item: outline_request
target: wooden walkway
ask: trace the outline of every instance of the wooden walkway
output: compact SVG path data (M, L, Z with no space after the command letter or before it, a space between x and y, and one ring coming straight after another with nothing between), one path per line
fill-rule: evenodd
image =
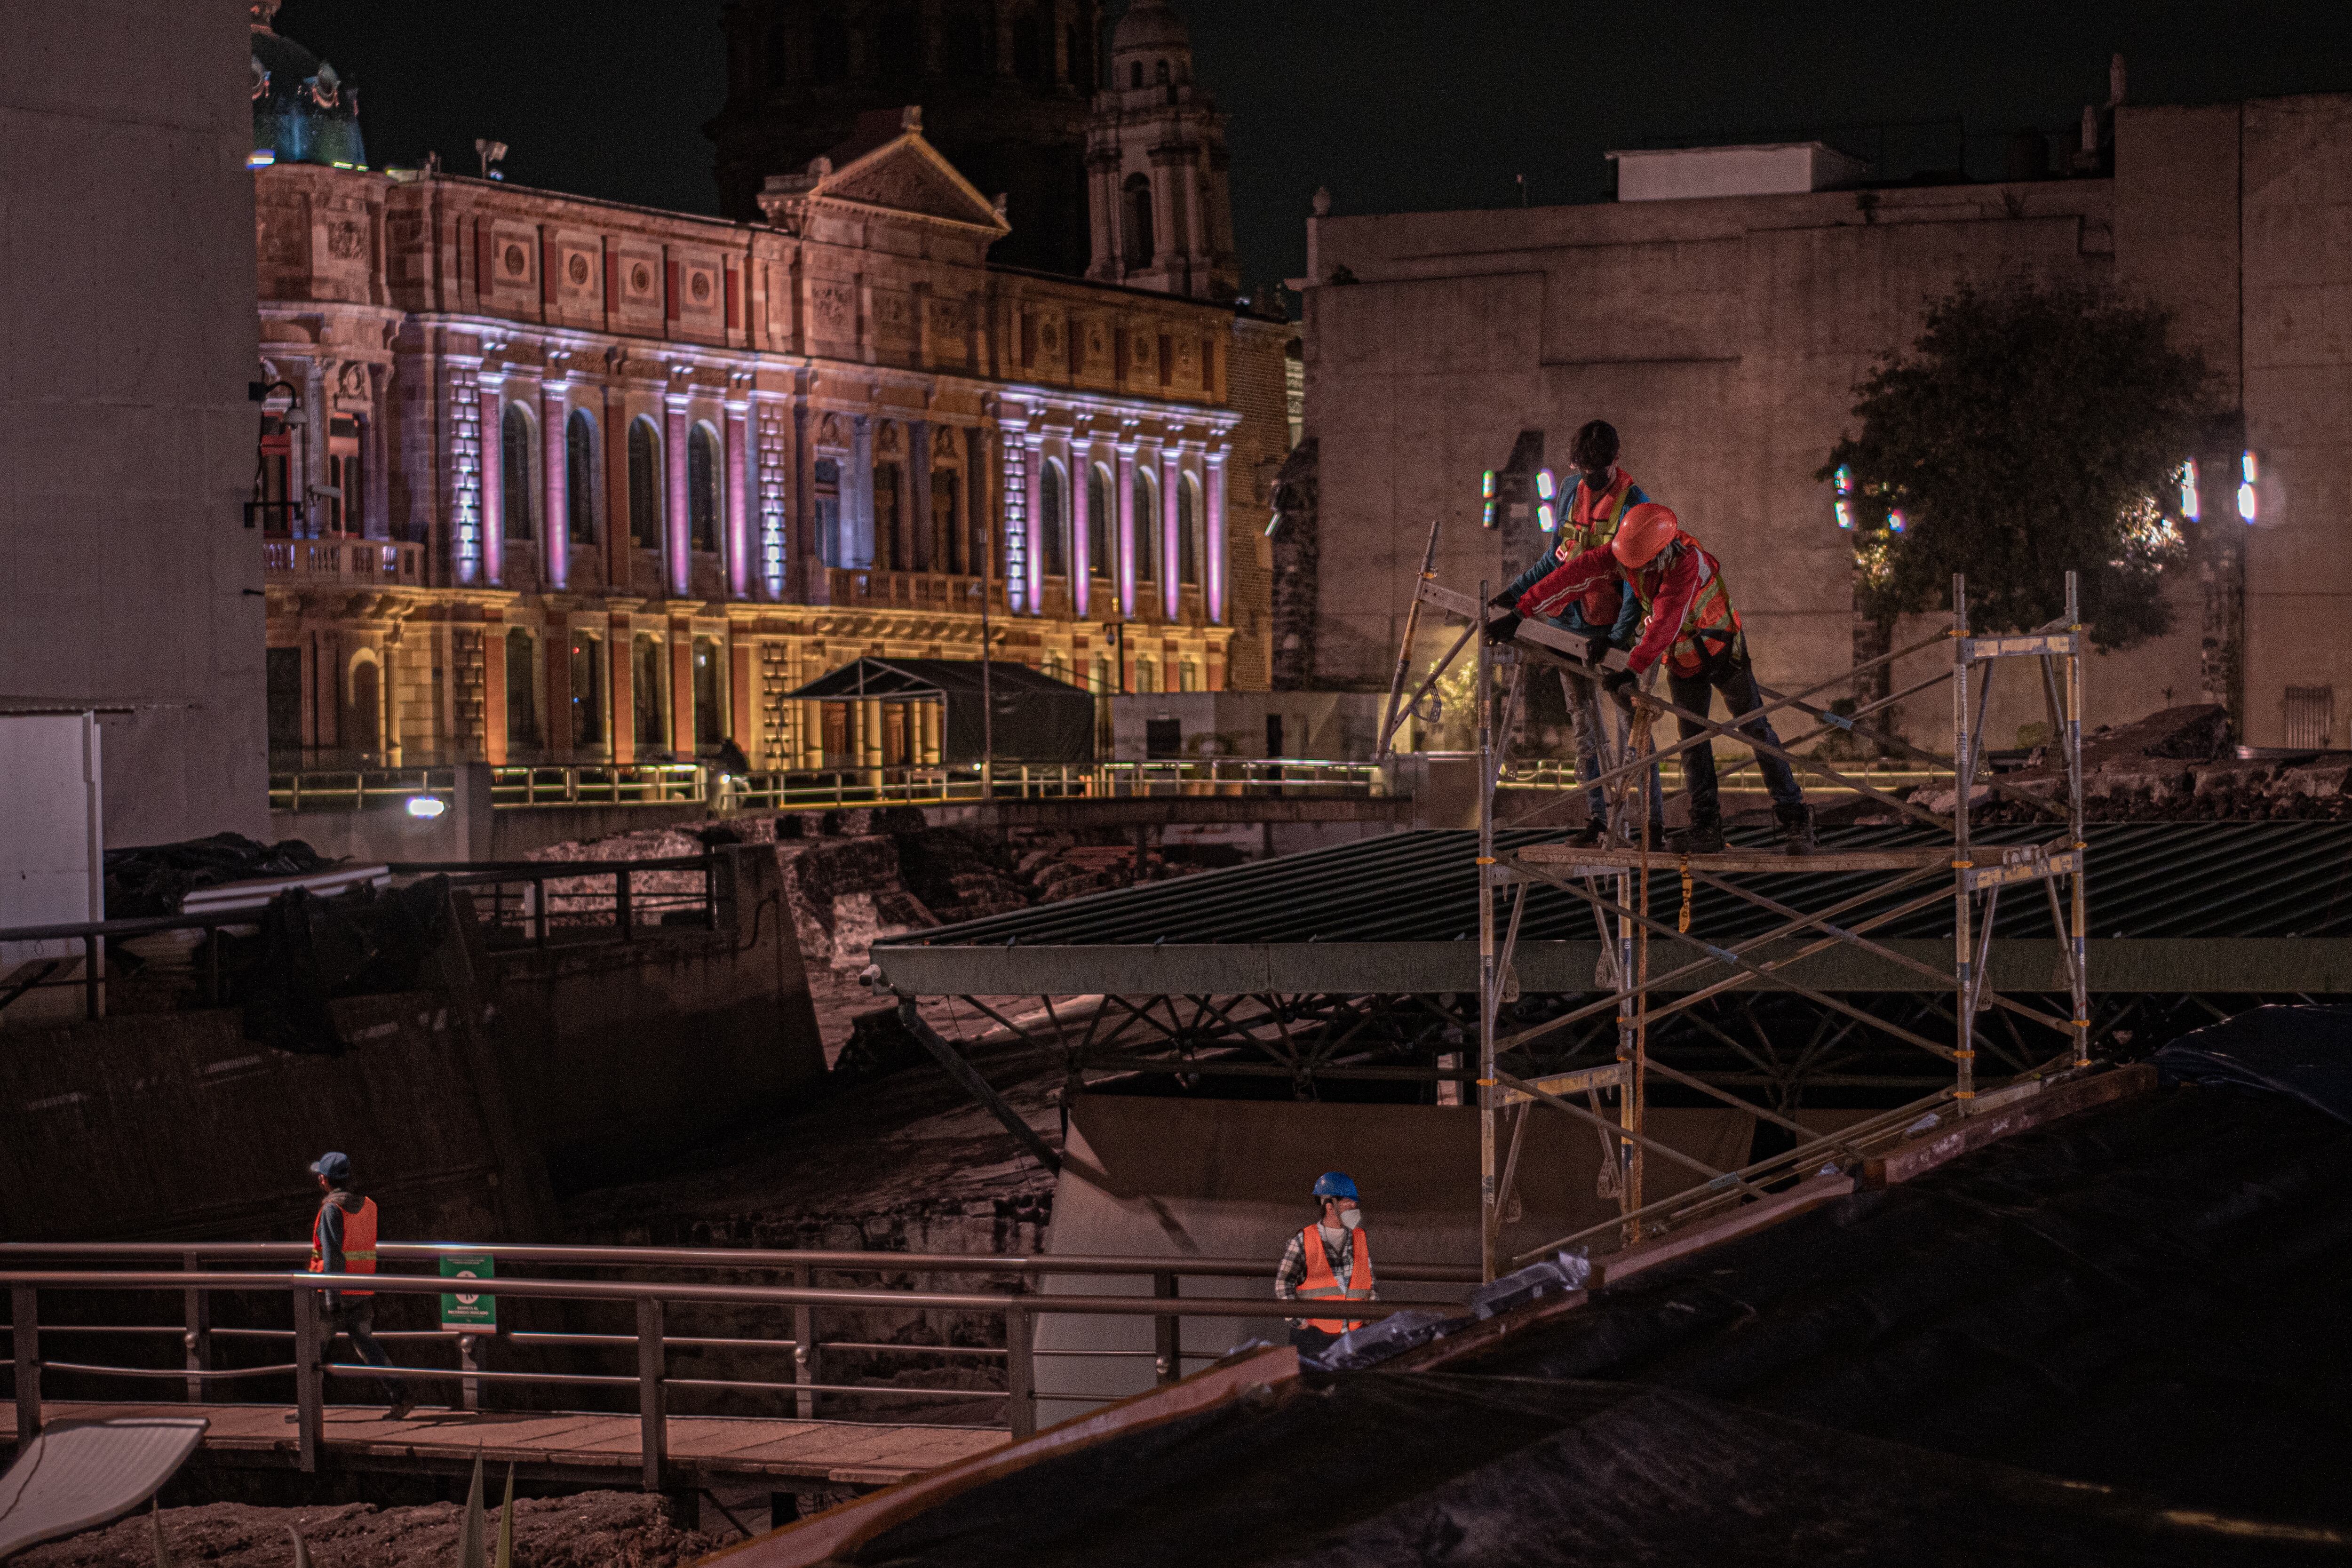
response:
M321 1462L348 1469L445 1469L470 1466L478 1453L493 1470L512 1461L527 1474L606 1480L629 1490L640 1484L639 1419L636 1415L422 1409L402 1422L386 1421L380 1407L327 1406ZM675 1485L688 1486L762 1479L869 1487L890 1483L1004 1446L1009 1434L997 1429L671 1415L667 1419L668 1468ZM204 1450L231 1463L295 1466L299 1458L292 1407L252 1405L108 1404L44 1400L44 1423L131 1416L204 1416L210 1420ZM6 1402L9 1416L0 1423L0 1442L15 1431L12 1402Z

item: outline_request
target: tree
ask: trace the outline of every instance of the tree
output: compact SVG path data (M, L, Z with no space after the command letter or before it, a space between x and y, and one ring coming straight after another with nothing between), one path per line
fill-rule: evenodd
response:
M1968 285L1933 304L1909 356L1891 355L1855 388L1860 433L1842 439L1816 478L1834 484L1855 537L1858 608L1883 630L1900 614L1948 607L1952 574L1966 574L1972 626L1990 632L2029 629L2063 614L2063 572L2080 573L2081 609L2095 647L2116 649L2168 630L2172 613L2161 591L2163 572L2186 561L2179 481L2184 461L2200 450L2215 417L2210 375L2200 355L2169 343L2166 312L2084 288L2018 283L1983 290Z

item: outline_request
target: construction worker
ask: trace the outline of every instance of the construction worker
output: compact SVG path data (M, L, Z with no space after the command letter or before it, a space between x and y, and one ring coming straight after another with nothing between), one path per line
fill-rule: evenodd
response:
M1604 576L1616 576L1629 585L1643 611L1640 637L1629 653L1627 670L1609 672L1601 683L1612 692L1623 691L1663 658L1673 702L1696 715L1707 714L1713 693L1721 692L1728 713L1735 719L1760 706L1742 625L1729 596L1720 563L1681 527L1673 510L1647 501L1629 509L1608 546L1591 549L1558 567L1523 595L1516 607L1520 615L1553 615ZM1689 853L1715 852L1724 847L1717 782L1710 742L1701 742L1685 752L1692 821L1674 847ZM1759 750L1756 757L1773 805L1782 843L1792 855L1809 851L1814 844L1813 815L1785 759ZM1737 728L1767 745L1780 745L1769 721L1761 717ZM1677 721L1684 739L1703 732L1696 722L1685 718Z
M377 1270L378 1210L373 1201L356 1193L352 1162L345 1153L330 1151L309 1166L325 1194L314 1218L309 1272L333 1274L374 1274ZM326 1319L323 1336L330 1345L336 1331L345 1333L362 1361L372 1366L389 1368L393 1364L373 1334L373 1291L323 1290ZM376 1379L387 1398L386 1420L405 1419L411 1408L403 1385L393 1378Z
M1618 464L1620 436L1609 423L1595 418L1578 430L1570 452L1579 475L1559 514L1557 542L1490 602L1494 607L1514 612L1524 595L1549 573L1588 550L1611 543L1629 510L1650 500ZM1588 640L1588 657L1596 664L1608 647L1628 647L1640 615L1638 603L1613 574L1543 618L1558 628ZM1587 818L1575 841L1588 845L1600 843L1608 826L1606 791L1591 782L1601 773L1594 687L1591 681L1564 670L1559 673L1574 733L1579 774L1586 783ZM1654 769L1648 783L1653 822L1663 821L1663 797ZM1496 638L1507 642L1516 631L1516 617L1507 617Z
M1320 1215L1291 1237L1276 1276L1276 1296L1281 1300L1376 1300L1373 1268L1356 1185L1347 1173L1330 1170L1317 1179L1310 1193L1319 1203ZM1307 1354L1319 1354L1347 1331L1360 1325L1360 1320L1326 1319L1292 1319L1292 1344Z

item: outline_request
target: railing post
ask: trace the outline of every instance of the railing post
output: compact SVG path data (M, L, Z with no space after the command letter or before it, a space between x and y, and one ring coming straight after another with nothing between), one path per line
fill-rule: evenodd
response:
M816 1382L818 1352L814 1342L814 1307L804 1302L795 1305L793 1311L793 1382L805 1385ZM796 1415L801 1420L814 1419L816 1394L812 1391L803 1391L795 1395ZM804 1266L793 1269L792 1278L795 1288L807 1289L811 1282L811 1270Z
M1179 1381L1182 1375L1181 1341L1181 1317L1171 1313L1154 1317L1155 1337L1155 1367L1157 1382L1163 1384ZM1179 1296L1178 1277L1171 1271L1153 1275L1155 1298L1172 1300Z
M549 923L547 907L546 880L542 878L534 878L530 884L534 902L535 944L542 950L549 944Z
M1037 1427L1034 1354L1034 1316L1027 1309L1013 1305L1006 1310L1008 1414L1011 1435L1015 1441L1034 1436Z
M37 1288L20 1285L12 1288L12 1331L17 1447L20 1455L42 1427L41 1389Z
M641 1474L643 1489L653 1493L664 1489L666 1472L666 1404L665 1395L666 1359L663 1303L649 1298L637 1301L637 1365L641 1428Z
M320 1291L297 1287L291 1293L294 1317L299 1467L304 1474L317 1471L323 1424L323 1373Z
M480 1370L478 1335L467 1333L459 1335L457 1343L459 1365L462 1372L472 1373ZM460 1381L462 1408L472 1412L479 1409L480 1383L478 1379L467 1375Z
M630 871L624 866L615 870L615 922L621 938L625 941L631 937L633 923L630 892Z
M209 1371L211 1356L209 1293L198 1287L184 1290L184 1364L190 1373L186 1383L186 1398L191 1405L204 1402L205 1393L203 1373ZM184 1256L184 1268L191 1272L200 1270L202 1264L198 1255L191 1253Z

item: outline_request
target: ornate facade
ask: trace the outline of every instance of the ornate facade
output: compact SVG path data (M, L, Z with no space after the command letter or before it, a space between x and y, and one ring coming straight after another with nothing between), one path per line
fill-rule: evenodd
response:
M299 391L299 421L264 417L261 462L273 752L285 763L635 762L706 754L730 739L761 768L927 761L922 735L824 729L823 710L781 695L860 654L977 658L985 618L995 653L1105 692L1265 685L1267 576L1255 520L1286 441L1279 388L1290 327L1193 300L990 268L1006 216L929 143L910 109L866 117L845 145L761 189L762 223L707 220L430 172L383 173L285 163L256 172L263 378Z
M1088 208L1091 219L1090 278L1204 299L1231 300L1240 291L1240 276L1232 226L1224 118L1193 79L1189 31L1166 0L1132 0L1112 33L1110 79L1097 95L1087 139Z

